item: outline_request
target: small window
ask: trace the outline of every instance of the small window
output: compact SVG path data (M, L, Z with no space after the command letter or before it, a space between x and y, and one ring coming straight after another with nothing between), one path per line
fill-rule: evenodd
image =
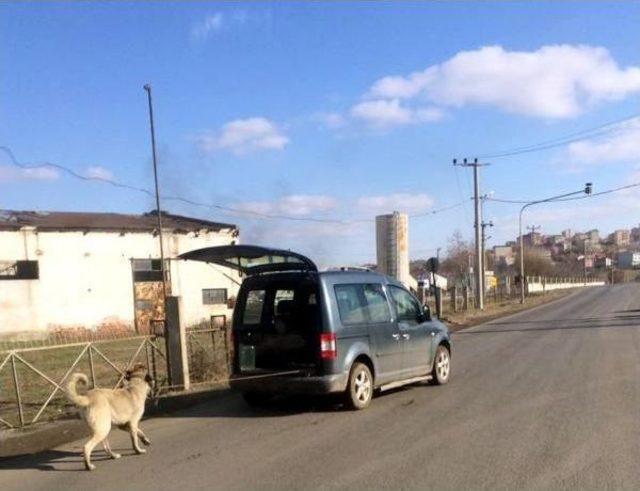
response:
M364 294L367 305L367 311L369 315L369 320L374 323L391 322L391 315L388 303L381 284L366 284L364 287Z
M366 322L364 299L362 293L363 285L337 285L334 287L336 296L340 318L343 324L357 324Z
M390 291L395 304L398 317L398 321L402 321L415 324L419 322L422 315L420 305L414 297L404 289L394 286L390 286Z
M209 289L202 289L202 301L204 305L210 305L227 304L227 288L211 288Z
M30 280L39 279L39 266L38 261L33 260L20 260L16 261L0 261L0 280Z
M262 313L264 305L265 295L265 290L252 290L248 292L244 309L243 318L243 324L260 324L262 317Z
M133 276L135 282L141 282L162 281L161 260L159 259L150 259L133 259L132 262ZM169 272L169 264L167 260L165 260L165 271L168 278Z

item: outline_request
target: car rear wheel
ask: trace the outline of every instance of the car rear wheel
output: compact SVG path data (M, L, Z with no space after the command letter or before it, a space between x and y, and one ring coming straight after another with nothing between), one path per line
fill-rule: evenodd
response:
M371 402L374 390L373 381L373 377L369 368L366 364L357 361L352 367L349 378L349 383L346 395L346 402L350 408L358 410L363 409L369 406Z
M436 385L445 385L449 380L451 369L451 360L450 353L446 346L441 344L436 350L435 358L432 373L432 382Z

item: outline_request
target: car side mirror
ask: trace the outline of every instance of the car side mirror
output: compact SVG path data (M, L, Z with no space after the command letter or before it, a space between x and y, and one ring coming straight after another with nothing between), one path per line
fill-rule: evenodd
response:
M424 304L423 307L423 316L425 321L431 321L432 319L431 311L429 306L426 304Z

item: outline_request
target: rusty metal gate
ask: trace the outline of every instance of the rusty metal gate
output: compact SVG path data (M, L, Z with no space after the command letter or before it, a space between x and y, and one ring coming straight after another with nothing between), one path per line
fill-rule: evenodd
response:
M230 373L230 362L231 358L229 333L226 315L216 315L211 317L210 322L186 330L186 338L190 379L192 384L219 382L226 381Z
M123 382L126 370L136 363L146 364L154 380L153 395L157 396L162 391L168 387L166 358L163 339L149 335L97 340L59 345L4 350L0 352L0 424L10 428L26 426L45 419L54 419L75 412L73 405L66 400L64 385L68 377L75 371L85 371L89 379L90 387L105 387L116 388Z

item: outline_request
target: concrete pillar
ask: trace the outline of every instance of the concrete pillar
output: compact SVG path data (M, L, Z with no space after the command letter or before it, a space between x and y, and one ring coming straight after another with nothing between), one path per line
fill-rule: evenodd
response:
M166 297L166 313L167 359L169 382L171 386L176 386L188 390L190 386L189 367L186 334L186 328L182 325L180 316L181 304L181 297L173 296Z

